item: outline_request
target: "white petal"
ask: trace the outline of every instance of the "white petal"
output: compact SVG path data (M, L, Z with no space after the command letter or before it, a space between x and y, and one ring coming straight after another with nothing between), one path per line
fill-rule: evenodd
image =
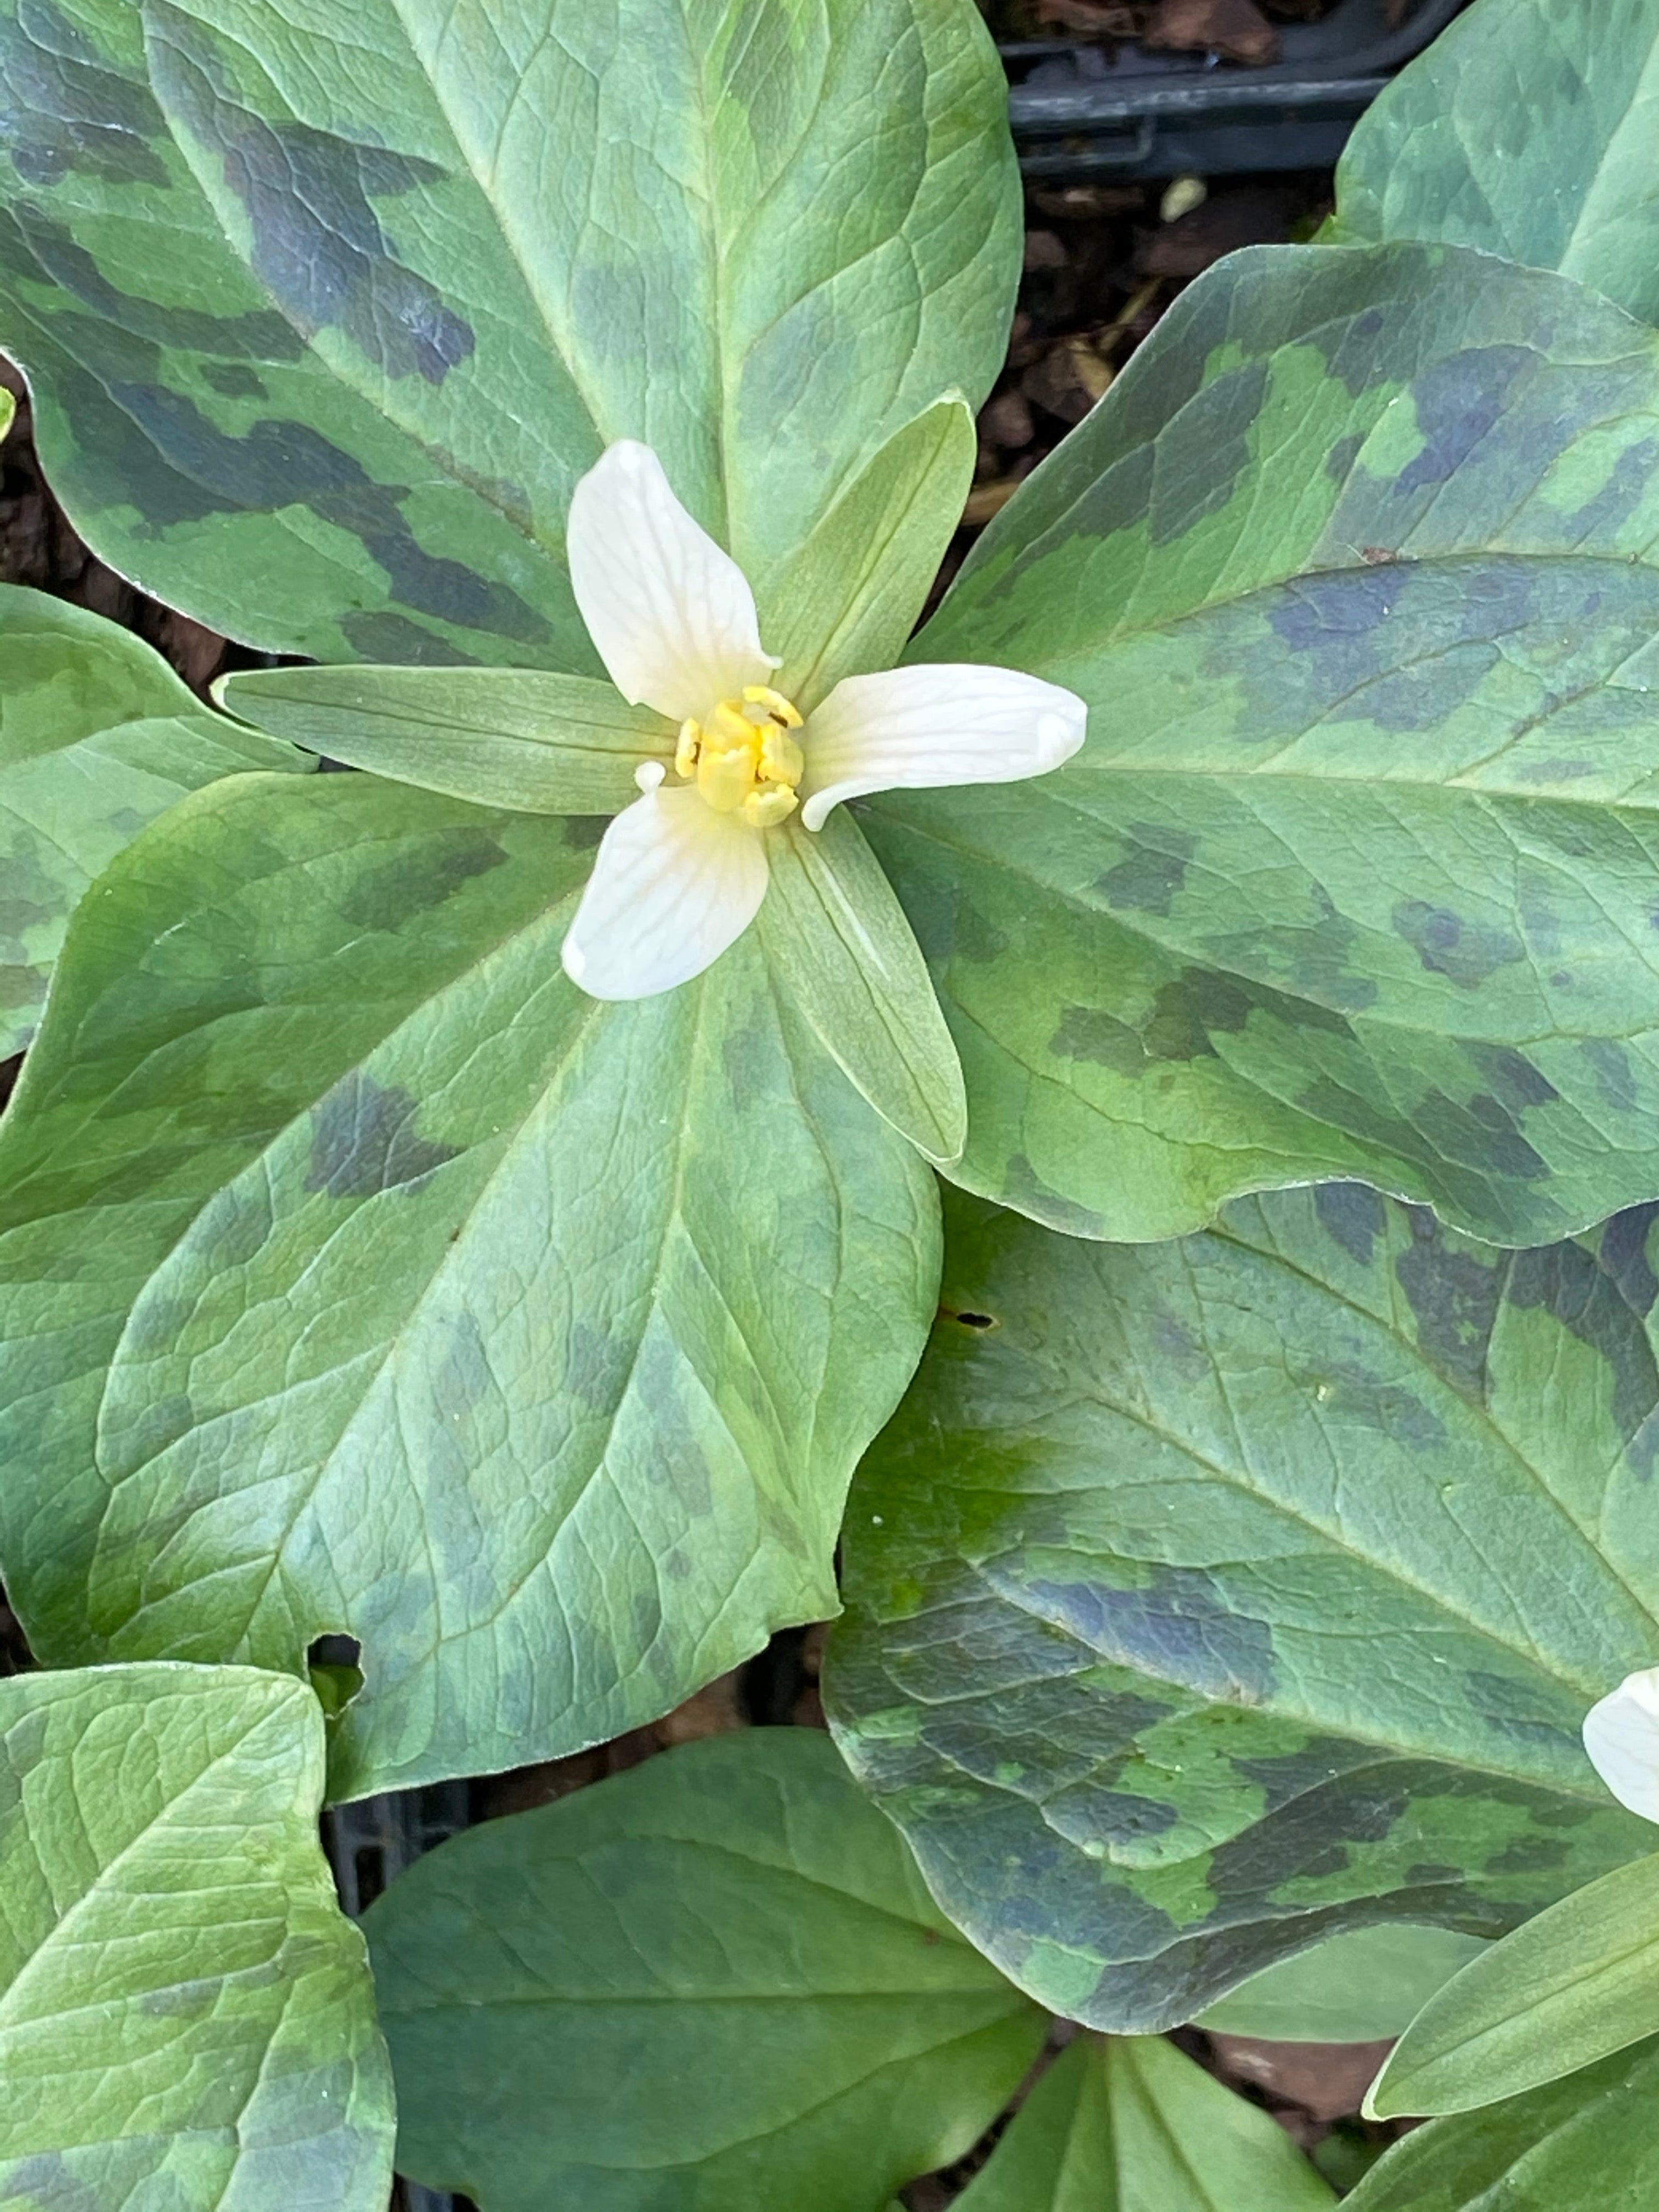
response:
M720 700L766 680L778 663L762 651L753 595L741 569L680 505L653 451L637 441L613 443L575 487L569 512L567 550L574 597L590 635L616 687L629 704L646 704L673 720L704 717Z
M592 996L606 1000L641 1000L672 989L701 974L744 933L761 905L769 880L763 835L711 808L692 786L650 790L612 819L602 839L591 877L563 944L562 963L570 978Z
M843 679L811 716L802 738L806 759L802 817L806 829L817 830L834 805L873 791L1008 781L1045 774L1071 757L1084 741L1087 708L1075 694L1029 675L994 666L923 665Z
M1582 1726L1585 1748L1600 1777L1615 1798L1629 1810L1650 1820L1659 1822L1659 1667L1630 1674L1618 1688L1592 1706Z

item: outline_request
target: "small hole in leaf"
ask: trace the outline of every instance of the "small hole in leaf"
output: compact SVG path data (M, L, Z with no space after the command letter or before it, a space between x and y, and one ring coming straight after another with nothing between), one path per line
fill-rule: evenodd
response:
M331 1720L338 1716L363 1687L365 1677L361 1667L362 1648L359 1639L343 1632L326 1632L316 1638L307 1649L307 1660L312 1687L327 1717Z
M974 1311L960 1311L953 1316L961 1326L975 1329L989 1329L998 1325L994 1316L984 1313Z

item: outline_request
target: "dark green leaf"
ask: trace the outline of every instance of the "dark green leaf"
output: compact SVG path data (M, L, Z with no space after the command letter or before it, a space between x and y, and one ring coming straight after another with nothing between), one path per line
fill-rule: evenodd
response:
M1655 116L1659 100L1659 15L1648 0L1476 0L1372 105L1350 139L1338 176L1338 240L1419 239L1474 246L1536 267L1562 270L1650 321L1659 320L1659 195L1655 194Z
M324 1771L323 1719L309 1692L292 1681L246 1669L155 1665L16 1677L0 1685L0 2201L21 2212L137 2212L137 2207L283 2207L286 2212L382 2212L391 2182L392 2085L361 1936L340 1915L315 1828Z
M431 2185L462 2190L488 2212L541 2212L554 2201L588 2212L653 2212L671 2205L743 2212L872 2212L901 2181L960 2155L995 2115L1040 2049L1046 2022L938 1913L896 1831L860 1796L827 1741L815 1732L780 1728L691 1744L546 1808L471 1830L419 1863L372 1907L366 1923L400 2099L399 2166Z
M597 672L571 599L562 548L570 489L606 443L626 434L656 447L680 495L748 569L781 560L885 441L954 385L979 398L999 367L1019 258L1019 206L1000 70L971 0L845 0L757 11L742 0L531 0L505 17L487 0L356 0L348 16L290 0L3 0L0 7L0 288L6 343L30 374L46 471L94 550L162 598L249 641L334 659L487 661Z
M1344 2212L1644 2212L1659 2199L1659 2136L1652 2122L1659 2086L1659 2043L1650 2042L1577 2075L1478 2112L1432 2121L1393 2146L1344 2203Z
M0 1143L1 1558L9 1593L42 1659L242 1656L299 1672L314 1637L339 1631L360 1640L366 1684L333 1729L336 1795L520 1763L605 1738L659 1713L760 1645L772 1628L834 1608L831 1559L848 1474L914 1368L938 1284L935 1188L911 1147L870 1112L776 989L753 933L693 987L635 1006L601 1006L562 976L558 945L591 857L592 823L485 813L409 787L343 775L302 781L247 777L185 801L121 855L82 907Z
M956 2212L1315 2212L1334 2203L1334 2194L1270 2116L1233 2094L1168 2042L1154 2038L1099 2039L1088 2036L1072 2045L1042 2076L1002 2137L988 2165L957 2201Z
M842 1747L860 1778L904 1827L945 1909L1025 1988L1091 2025L1139 2029L1175 2023L1261 1967L1332 1930L1399 1920L1492 1936L1653 1844L1651 1827L1614 1807L1582 1751L1578 1725L1592 1700L1659 1650L1659 1574L1650 1503L1659 1392L1653 1325L1659 1237L1650 1207L1581 1241L1511 1255L1474 1244L1358 1185L1336 1185L1234 1205L1215 1232L1155 1247L1099 1246L1061 1237L965 1198L951 1202L941 1317L912 1392L861 1471L848 1510L842 1621L832 1636L827 1696Z
M1460 2112L1490 2104L1568 2074L1659 2031L1659 1856L1616 1869L1540 1915L1464 1969L1435 1996L1410 2027L1372 2091L1369 2106L1382 2116Z
M306 757L208 712L162 660L130 632L83 609L21 587L0 587L0 1058L21 1049L32 1036L69 915L88 882L143 826L186 792L222 776L248 770L309 768Z
M1186 294L1086 423L1036 472L986 533L913 657L1011 662L1078 690L1091 708L1087 745L1057 774L996 793L890 793L870 803L864 820L928 956L968 1079L970 1127L959 1181L1072 1232L1141 1238L1188 1229L1239 1190L1351 1174L1425 1200L1485 1236L1526 1243L1566 1233L1659 1188L1659 939L1653 928L1659 762L1646 642L1659 624L1659 339L1573 283L1468 252L1410 246L1237 255Z

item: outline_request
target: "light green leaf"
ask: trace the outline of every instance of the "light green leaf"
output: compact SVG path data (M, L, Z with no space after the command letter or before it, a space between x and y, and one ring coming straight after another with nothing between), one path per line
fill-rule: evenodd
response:
M559 815L615 813L639 795L633 771L646 758L672 762L676 733L659 714L627 705L609 682L541 672L336 666L278 669L231 676L216 687L228 710L317 753L393 780L486 805Z
M791 824L769 840L770 883L757 927L769 963L814 1036L877 1112L938 1164L959 1156L966 1133L966 1106L960 1065L909 924L853 816L839 806L816 834Z
M1565 271L1650 321L1659 320L1659 202L1652 151L1659 128L1659 10L1648 0L1476 0L1377 99L1355 129L1338 171L1338 211L1332 234L1340 241L1410 238L1474 246L1520 263Z
M814 1730L775 1729L703 1740L535 1811L472 1828L421 1861L372 1906L365 1921L402 2109L398 2166L430 2185L463 2191L486 2212L538 2212L555 2201L592 2212L651 2212L671 2204L737 2212L871 2212L899 2183L965 2152L1017 2086L1042 2043L1045 2020L942 1920L896 1832L854 1788L828 1741Z
M1659 623L1659 338L1573 283L1461 250L1276 248L1234 257L1185 293L1089 420L1028 480L983 538L910 656L1011 663L1079 691L1091 709L1088 743L1055 775L1000 790L882 794L861 817L928 957L969 1085L970 1138L957 1179L1072 1233L1143 1239L1188 1230L1240 1190L1352 1175L1425 1200L1482 1236L1522 1244L1568 1233L1659 1188L1659 951L1646 889L1659 862L1659 749L1645 643Z
M630 435L655 446L679 495L747 568L783 558L888 439L952 386L981 398L1000 365L1020 257L1019 198L1000 68L972 0L529 0L505 13L486 0L356 0L348 17L308 0L0 0L0 327L33 385L46 470L94 550L161 597L251 642L331 659L497 662L599 672L570 596L562 535L572 484L610 441Z
M1269 2115L1235 2095L1171 2045L1157 2038L1100 2039L1080 2038L1049 2068L1013 2118L987 2166L957 2201L957 2212L1316 2212L1335 2203L1334 2193Z
M1616 1869L1542 1913L1464 1968L1433 1998L1407 2033L1371 2092L1367 2108L1382 2116L1461 2112L1491 2104L1558 2078L1659 2032L1659 1856Z
M562 976L558 945L590 861L594 823L482 811L403 786L343 776L241 779L185 801L117 859L72 926L51 1006L0 1139L0 1449L13 1474L0 1495L0 1555L10 1597L47 1664L99 1657L242 1657L298 1672L319 1633L356 1636L367 1684L332 1729L332 1791L345 1795L553 1756L651 1719L757 1648L774 1627L834 1610L833 1553L848 1474L910 1376L934 1302L939 1261L936 1190L914 1150L872 1114L791 1008L752 932L696 985L637 1006L601 1006Z
M314 765L290 748L240 728L206 710L161 659L130 632L83 609L22 587L0 587L0 1058L22 1048L33 1033L70 913L91 879L143 825L186 792L222 776L254 769L304 769Z
M905 1832L942 1906L1014 1979L1057 2011L1095 2027L1139 2032L1176 2024L1266 1966L1338 1930L1399 1922L1491 1938L1653 1845L1653 1828L1614 1805L1583 1753L1579 1725L1595 1699L1659 1652L1659 1536L1650 1504L1659 1409L1659 1226L1650 1206L1582 1240L1512 1254L1474 1243L1359 1185L1331 1185L1234 1204L1212 1232L1156 1246L1098 1245L1064 1237L962 1196L951 1200L940 1315L915 1383L858 1475L843 1540L844 1617L830 1636L825 1701L848 1763Z
M1364 2042L1397 2036L1453 1974L1489 1948L1477 1938L1430 1926L1387 1925L1337 1934L1253 1976L1199 2016L1198 2025L1213 2032L1289 2041Z
M1659 2045L1650 2042L1549 2086L1478 2112L1431 2121L1395 2144L1343 2203L1345 2212L1641 2212L1659 2199L1659 2135L1653 2124L1656 2095L1659 2095Z
M392 2085L361 1936L340 1916L315 1829L325 1765L322 1717L310 1693L292 1681L246 1669L157 1665L21 1676L0 1683L0 2200L25 2212L133 2212L141 2206L222 2207L225 2212L382 2212L391 2184Z
M779 569L755 576L763 641L781 659L777 684L807 713L846 675L889 668L897 660L938 573L970 487L978 447L974 416L960 396L944 398L891 438Z

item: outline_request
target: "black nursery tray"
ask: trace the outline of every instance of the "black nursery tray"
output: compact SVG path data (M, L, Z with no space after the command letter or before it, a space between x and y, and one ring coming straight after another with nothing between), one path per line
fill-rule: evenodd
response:
M1389 28L1386 0L1343 0L1317 21L1282 25L1282 59L1267 66L1247 66L1203 55L1158 52L1128 41L1113 47L1046 40L1003 41L1000 46L1011 79L1010 116L1024 173L1036 179L1139 178L1332 167L1355 121L1395 74L1444 27L1467 0L1417 0L1398 27Z

